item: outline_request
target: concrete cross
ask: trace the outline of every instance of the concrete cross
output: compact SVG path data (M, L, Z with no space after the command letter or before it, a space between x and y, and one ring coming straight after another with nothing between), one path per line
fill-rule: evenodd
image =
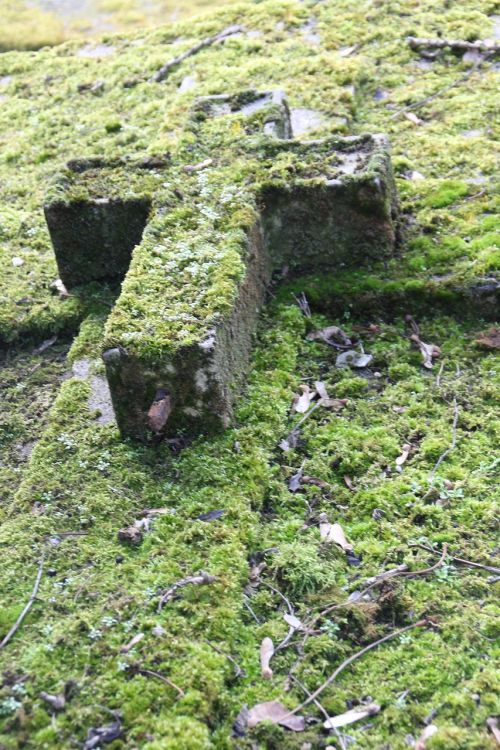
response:
M107 278L123 280L121 293L107 322L103 357L120 434L143 440L152 434L191 437L224 428L231 422L235 400L245 379L256 323L272 273L286 266L291 274L318 272L333 273L342 265L354 265L391 256L396 242L397 202L387 141L382 135L367 135L302 142L293 138L287 101L282 92L246 92L197 99L185 130L171 154L127 161L73 160L58 177L47 194L45 213L62 281L69 287ZM193 155L204 157L193 165Z

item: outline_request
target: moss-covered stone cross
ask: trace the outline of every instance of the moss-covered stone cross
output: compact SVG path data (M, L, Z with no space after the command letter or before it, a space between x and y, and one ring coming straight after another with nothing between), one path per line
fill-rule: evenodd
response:
M123 278L121 292L107 322L103 356L120 434L144 440L150 434L195 436L226 427L231 421L234 403L247 371L254 329L272 272L287 266L291 274L316 271L332 273L342 264L354 265L392 255L396 239L397 203L387 142L383 136L371 135L303 142L293 138L287 101L281 92L247 92L198 99L171 154L131 161L103 162L97 158L72 161L49 189L45 211L62 281L69 287L101 279Z

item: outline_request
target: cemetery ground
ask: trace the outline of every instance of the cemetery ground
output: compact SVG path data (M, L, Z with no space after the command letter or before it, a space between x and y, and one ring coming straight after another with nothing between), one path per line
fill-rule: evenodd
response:
M269 2L227 7L196 21L87 42L75 41L36 53L11 52L0 55L0 339L2 343L0 437L0 746L4 748L145 748L149 750L360 747L364 749L493 750L498 744L497 600L498 370L498 145L495 140L497 57L486 54L411 49L407 36L468 40L492 38L495 23L490 2L362 4ZM401 240L392 258L342 265L329 275L307 268L298 278L276 273L260 318L248 377L230 430L191 441L124 441L109 417L101 356L107 322L119 292L116 284L97 281L66 291L61 286L42 207L63 165L71 159L135 160L184 151L196 167L170 186L187 194L201 217L224 232L224 209L214 203L218 176L240 166L217 140L197 139L190 119L196 97L249 90L284 90L296 119L313 123L302 139L382 132L389 136L401 210ZM242 30L183 59L160 84L150 79L169 60L234 23ZM233 139L246 137L246 121L236 113L227 120ZM346 338L364 360L339 368ZM276 176L288 181L290 160L276 159Z

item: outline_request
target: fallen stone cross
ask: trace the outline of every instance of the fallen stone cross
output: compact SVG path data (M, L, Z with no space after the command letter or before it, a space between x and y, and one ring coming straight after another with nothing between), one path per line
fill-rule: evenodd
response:
M47 194L45 213L62 281L68 288L94 280L123 279L121 292L107 322L103 356L120 434L143 440L153 433L189 437L212 432L230 425L234 404L247 370L254 331L272 273L286 266L291 274L335 271L342 264L356 265L392 256L396 240L397 204L387 140L381 135L330 137L312 142L293 139L287 102L282 92L246 92L197 99L173 153L136 160L108 162L99 159L73 160L57 178Z

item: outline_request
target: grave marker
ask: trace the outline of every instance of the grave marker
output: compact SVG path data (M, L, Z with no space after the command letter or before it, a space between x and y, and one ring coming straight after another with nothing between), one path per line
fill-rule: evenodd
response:
M300 142L292 138L289 108L282 92L243 92L197 99L178 149L167 158L112 163L76 162L60 176L48 197L45 212L63 282L70 286L101 278L125 276L121 293L107 323L104 361L121 435L145 440L150 433L190 437L224 428L231 423L233 406L247 371L253 336L271 274L286 265L292 274L315 271L334 272L342 264L358 264L392 256L396 239L397 202L387 141L383 136L368 135Z

